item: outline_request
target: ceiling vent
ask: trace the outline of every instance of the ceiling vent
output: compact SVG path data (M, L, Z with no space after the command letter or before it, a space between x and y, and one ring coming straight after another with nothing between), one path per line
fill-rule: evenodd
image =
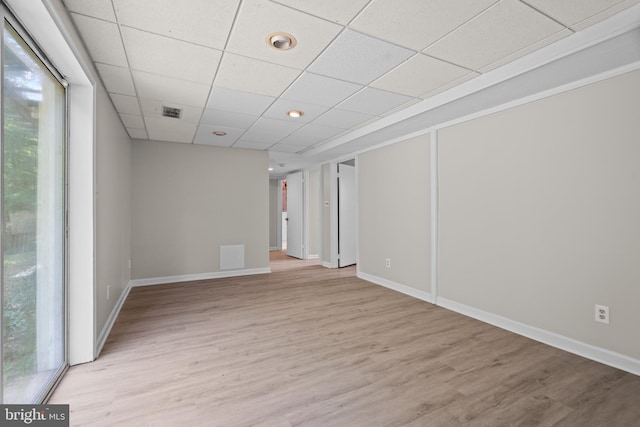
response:
M175 108L164 106L162 108L162 116L171 118L175 118L179 119L181 116L182 110L178 108Z

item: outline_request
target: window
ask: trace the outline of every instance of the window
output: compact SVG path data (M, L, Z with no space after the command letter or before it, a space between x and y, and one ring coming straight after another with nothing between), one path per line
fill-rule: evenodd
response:
M2 274L1 335L2 403L38 403L43 401L54 383L66 368L65 233L65 88L15 28L5 19L4 23L2 49L2 81L1 197L2 223L1 238Z

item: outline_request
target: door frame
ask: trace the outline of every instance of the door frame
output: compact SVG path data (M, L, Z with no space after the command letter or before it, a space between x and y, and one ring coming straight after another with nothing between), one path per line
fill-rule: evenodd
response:
M323 248L328 244L330 259L328 260L322 259L321 265L330 268L339 268L338 251L339 251L338 236L338 164L351 160L355 160L355 197L358 198L358 155L344 156L328 163L329 168L329 242L324 237L325 228L324 220L321 220L321 253L323 253ZM357 201L355 210L356 220L356 228L355 232L356 240L356 267L359 262L358 216L359 208ZM321 182L324 182L324 177L321 175Z
M288 173L286 178L287 180L287 247L286 251L288 256L294 256L289 254L291 236L289 224L290 224L290 210L291 205L289 202L289 195L291 194L290 177L295 174L300 174L301 184L301 192L300 196L301 200L301 206L302 210L300 218L301 223L300 226L300 259L306 259L305 255L307 246L305 238L306 238L306 213L308 209L306 199L307 199L305 190L307 181L306 176L307 175L305 171L294 171Z

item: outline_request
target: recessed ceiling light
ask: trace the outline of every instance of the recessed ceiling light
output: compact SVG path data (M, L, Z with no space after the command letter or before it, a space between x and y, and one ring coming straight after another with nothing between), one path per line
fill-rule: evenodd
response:
M268 171L272 171L275 169L271 167L270 168L269 166Z
M296 118L300 117L305 114L303 113L305 112L298 110L291 110L286 113L289 117Z
M282 32L275 32L270 34L266 37L266 41L267 45L276 50L289 50L295 47L297 43L295 37L290 34Z
M216 130L212 132L213 135L218 136L225 136L228 134L224 131L222 131Z

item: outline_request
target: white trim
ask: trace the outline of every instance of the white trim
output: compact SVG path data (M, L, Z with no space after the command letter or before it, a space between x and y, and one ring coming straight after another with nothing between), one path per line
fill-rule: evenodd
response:
M640 360L609 350L589 344L561 335L518 322L513 320L440 297L438 301L440 306L459 313L529 338L577 355L629 372L636 375L640 375Z
M283 243L282 238L283 234L282 219L283 209L282 211L283 202L282 198L283 188L282 190L283 182L283 177L276 180L278 184L277 195L277 213L278 217L276 227L277 240L276 243L277 245L276 250L283 251Z
M432 297L429 293L404 285L383 278L358 271L356 276L359 278L367 281L393 290L404 294L421 300L427 302L432 303Z
M308 254L307 259L319 259L319 254L311 254L313 255L309 255Z
M430 221L431 227L431 237L430 241L431 249L431 296L434 304L438 304L438 223L439 201L438 168L438 133L436 129L432 131L430 141L430 193L431 215Z
M640 69L640 60L632 63L581 79L527 96L493 107L435 125L433 128L436 131L443 128L449 127L472 120L534 102L549 97L557 95L611 78Z
M129 284L133 287L166 284L201 280L205 280L223 278L244 276L251 275L266 274L271 273L271 268L258 268L256 269L249 269L226 271L195 274L161 277L131 280Z
M331 263L326 261L322 261L321 264L323 267L328 268L335 268L333 267L332 267Z
M97 339L95 351L95 356L98 357L101 352L103 347L122 308L126 299L128 296L132 286L130 280L125 287L114 307Z
M281 249L276 246L272 247L271 248L270 246L269 251L280 251Z
M330 202L330 217L329 222L330 234L330 268L339 268L338 255L339 247L338 246L338 186L337 181L338 177L337 166L338 162L329 162L329 182L330 196L329 194Z
M310 237L309 223L309 170L304 169L302 172L303 181L302 185L303 189L303 233L302 240L303 238L302 257L304 259L309 259L309 235Z

